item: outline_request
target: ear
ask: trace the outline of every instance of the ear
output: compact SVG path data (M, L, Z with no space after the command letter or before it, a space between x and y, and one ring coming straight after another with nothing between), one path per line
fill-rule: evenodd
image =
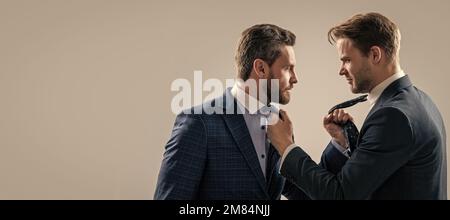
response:
M267 66L268 68L268 66L266 62L261 59L255 59L253 63L253 68L254 72L258 75L259 78L264 78L268 76Z
M383 56L384 56L383 52L385 52L378 46L373 46L370 48L369 57L373 64L379 64L381 61Z

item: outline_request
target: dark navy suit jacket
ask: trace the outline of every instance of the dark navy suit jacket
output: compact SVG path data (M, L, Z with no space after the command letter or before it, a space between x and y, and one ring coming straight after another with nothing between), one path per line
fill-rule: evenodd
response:
M423 92L413 86L407 75L391 83L383 92L375 105L369 113L361 129L356 149L348 160L330 144L326 149L322 157L325 162L324 166L327 170L317 166L301 148L296 148L288 154L282 166L281 173L298 186L309 196L313 199L447 199L446 162L446 134L442 117L432 100Z
M223 96L206 103L207 108L195 107L189 110L190 114L182 113L177 116L170 140L167 143L157 183L154 199L209 200L271 200L280 199L284 184L284 195L290 199L305 199L305 195L296 187L289 183L285 184L285 180L279 173L279 154L271 145L268 154L268 163L266 172L267 178L263 175L251 137L242 114L236 114L236 102L228 90ZM202 114L192 114L198 109ZM226 114L231 109L232 114ZM224 112L218 115L217 112ZM216 111L212 114L206 114Z

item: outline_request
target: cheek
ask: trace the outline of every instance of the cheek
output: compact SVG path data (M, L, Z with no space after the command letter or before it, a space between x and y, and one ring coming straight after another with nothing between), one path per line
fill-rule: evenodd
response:
M353 68L354 67L350 64L346 64L344 67L347 71L351 71Z
M354 74L356 70L354 65L349 64L347 67L347 72L348 70L349 75L354 76Z
M283 71L277 70L272 72L271 73L271 79L276 79L280 81L281 82L284 76Z
M289 85L290 77L290 73L287 71L283 73L281 78L280 79L280 83L281 87L286 87L284 86Z
M288 87L289 86L290 76L291 76L289 71L287 70L288 71L282 70L278 70L280 71L274 71L272 74L272 79L278 79L279 87L280 88Z

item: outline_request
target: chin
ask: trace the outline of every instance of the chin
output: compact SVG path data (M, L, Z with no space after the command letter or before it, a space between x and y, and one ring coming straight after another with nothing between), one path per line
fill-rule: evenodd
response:
M279 104L285 105L289 103L290 99L290 96L288 95L281 97L280 98Z
M354 94L360 93L359 88L355 87L357 86L351 85L350 86L351 92Z

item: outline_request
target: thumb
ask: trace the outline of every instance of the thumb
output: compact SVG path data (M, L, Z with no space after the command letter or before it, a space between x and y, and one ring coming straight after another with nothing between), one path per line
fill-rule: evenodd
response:
M280 110L280 117L282 121L285 121L290 122L290 119L286 111L281 109Z

